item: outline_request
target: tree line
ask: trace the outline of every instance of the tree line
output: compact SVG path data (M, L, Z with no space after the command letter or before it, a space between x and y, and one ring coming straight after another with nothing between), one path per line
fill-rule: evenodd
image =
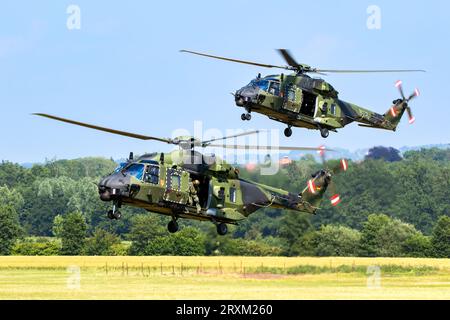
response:
M39 255L239 255L338 256L383 256L450 257L450 150L428 149L407 152L401 157L396 157L385 150L372 150L364 161L352 163L346 173L333 177L335 188L342 198L342 204L333 208L326 199L316 216L268 208L255 213L235 227L230 228L230 234L224 237L217 235L214 227L210 223L182 220L183 227L178 233L169 234L165 228L169 218L130 207L124 207L121 221L111 221L105 217L110 205L99 200L96 185L100 177L112 172L117 164L112 159L92 158L52 161L27 168L5 161L0 164L0 254ZM311 156L306 156L285 166L275 176L260 176L257 170L249 171L241 169L241 177L299 193L305 186L310 174L324 166ZM333 167L334 159L324 164Z

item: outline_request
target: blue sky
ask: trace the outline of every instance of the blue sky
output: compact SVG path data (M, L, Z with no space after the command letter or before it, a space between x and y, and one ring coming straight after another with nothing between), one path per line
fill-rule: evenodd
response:
M42 161L46 158L73 158L85 156L124 157L131 151L139 152L171 149L157 142L145 142L71 126L31 116L31 112L45 112L129 131L158 136L171 136L174 129L182 128L193 130L194 121L202 119L204 128L216 128L222 131L235 128L253 129L260 128L284 130L284 126L256 113L250 122L240 121L241 109L234 106L233 98L229 93L248 83L258 72L265 74L274 72L260 68L206 59L179 53L180 48L275 64L284 63L273 48L289 48L299 61L322 68L420 68L429 71L424 74L334 75L325 77L340 93L340 98L368 107L381 113L388 109L393 99L399 97L393 83L401 78L408 93L417 85L423 95L411 104L417 121L411 126L404 118L396 133L361 128L353 124L326 139L327 146L355 149L379 145L401 146L450 142L448 122L450 111L446 94L449 90L450 24L450 3L446 1L351 1L149 1L118 2L117 1L16 1L0 5L0 103L2 122L0 129L0 158L19 162ZM314 146L325 143L317 131L295 129L292 138L280 137L280 144ZM69 4L77 4L81 10L81 30L69 30L66 26L68 15L66 10ZM366 25L368 6L373 4L381 8L381 30L369 30Z

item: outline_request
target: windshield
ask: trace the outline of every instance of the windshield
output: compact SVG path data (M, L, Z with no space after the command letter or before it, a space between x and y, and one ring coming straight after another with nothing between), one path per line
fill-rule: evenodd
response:
M261 90L268 91L269 81L260 79L258 80L252 80L250 83L250 85L259 87Z
M144 171L144 164L134 163L132 164L124 170L124 173L126 173L140 180L142 180Z
M120 163L120 165L113 171L116 173L121 171L127 164L125 161L124 163Z
M262 90L268 92L272 94L277 95L279 94L279 89L280 85L279 81L278 81L274 79L267 80L269 79L253 79L249 84L250 86L257 87Z

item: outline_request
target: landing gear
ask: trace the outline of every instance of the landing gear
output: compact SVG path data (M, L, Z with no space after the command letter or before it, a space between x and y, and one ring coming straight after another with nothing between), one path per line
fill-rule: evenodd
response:
M118 202L113 204L113 208L107 212L107 217L112 220L119 220L121 217L121 212L116 208L120 208L120 202L119 204Z
M325 128L320 128L320 131L321 135L323 138L327 138L329 135L329 130Z
M228 228L226 224L224 223L219 223L218 225L217 223L216 229L217 227L217 232L219 235L223 235L227 234L228 230Z
M284 130L284 134L286 137L290 137L292 135L292 131L291 126L289 126Z
M241 114L241 120L246 121L247 119L247 121L251 120L251 115L248 111L248 113L245 113Z
M121 212L118 210L109 210L107 213L107 217L112 220L119 220L121 217Z
M168 224L167 228L170 233L174 233L178 231L179 230L179 226L176 220L171 220Z

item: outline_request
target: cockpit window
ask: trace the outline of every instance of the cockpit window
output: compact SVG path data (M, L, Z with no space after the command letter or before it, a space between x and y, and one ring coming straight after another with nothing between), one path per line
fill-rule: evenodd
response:
M120 163L120 165L113 171L116 173L121 171L127 164L125 161L124 163Z
M142 164L137 163L133 163L125 169L124 173L126 173L134 177L139 180L142 180L144 171L144 165Z
M249 85L252 86L257 87L262 90L274 95L279 95L280 89L280 83L278 80L274 79L255 79L251 81Z
M146 172L144 176L144 181L150 183L157 185L159 182L159 166L154 165L151 165L147 166Z

